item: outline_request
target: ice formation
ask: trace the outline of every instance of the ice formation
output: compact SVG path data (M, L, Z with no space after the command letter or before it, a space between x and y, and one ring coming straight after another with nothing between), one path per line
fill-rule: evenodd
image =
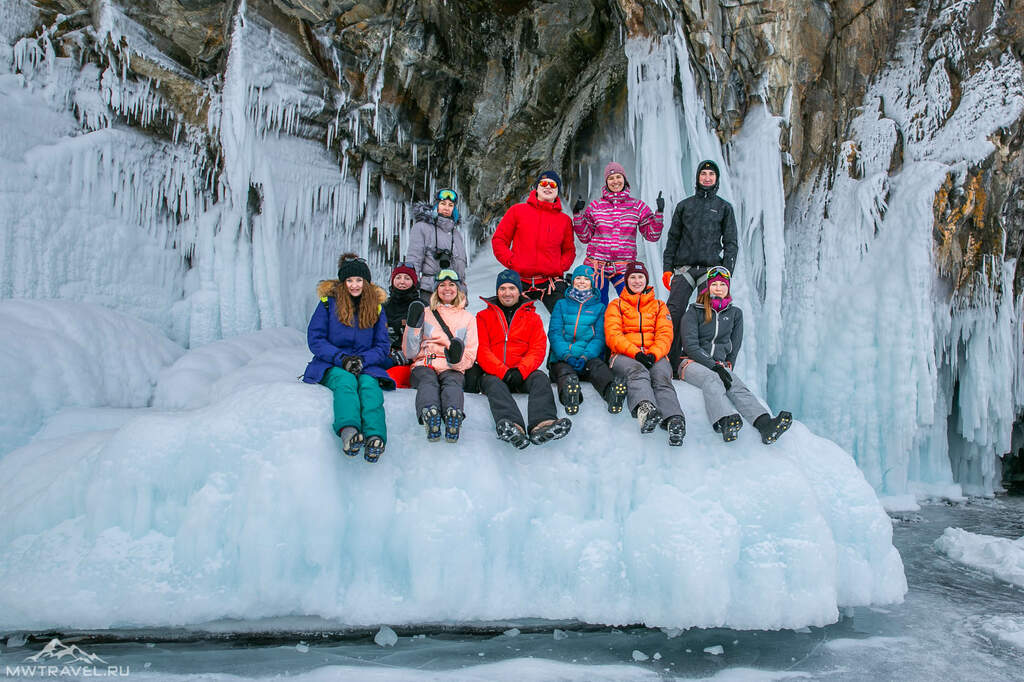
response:
M344 458L330 429L330 391L295 380L301 367L267 358L309 358L296 350L293 330L266 331L248 345L267 344L241 365L230 342L190 351L173 365L151 338L120 334L90 356L75 357L80 372L94 377L106 370L103 353L147 367L166 366L157 389L166 405L197 406L191 409L105 413L90 423L88 410L57 417L33 441L0 458L0 547L0 629L89 628L189 625L213 620L315 615L352 625L485 621L532 618L675 627L793 628L834 622L841 606L898 602L906 590L900 557L891 544L891 524L848 453L796 423L779 443L766 448L749 426L728 446L707 425L699 392L681 382L677 388L691 425L683 451L666 448L662 431L642 438L632 418L607 414L590 387L570 438L520 453L497 441L484 398L468 395L466 427L459 445L428 444L415 419L411 390L386 394L390 447L378 465ZM616 432L614 447L604 435Z
M1024 538L1013 540L972 533L959 528L946 528L942 536L935 541L935 548L953 560L971 567L1005 581L1024 587Z
M151 400L160 370L178 358L184 351L153 326L94 304L65 301L40 301L0 300L0 377L0 459L15 447L24 443L43 425L44 420L66 407L145 407Z

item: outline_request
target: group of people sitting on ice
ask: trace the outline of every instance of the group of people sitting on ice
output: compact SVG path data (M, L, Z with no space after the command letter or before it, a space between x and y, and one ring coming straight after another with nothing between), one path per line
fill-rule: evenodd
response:
M583 400L580 381L590 381L611 413L620 413L625 402L643 434L663 427L671 447L683 444L686 422L672 381L675 377L701 388L710 422L726 442L734 441L745 419L758 430L764 443L771 444L790 426L792 416L784 410L774 417L733 372L743 336L742 312L730 299L731 273L739 248L731 204L717 196L719 169L713 161L698 165L695 194L676 205L663 254L663 282L670 291L667 303L658 299L645 264L637 259L637 235L656 243L663 233L664 200L659 192L655 211L632 195L624 168L613 161L605 167L602 197L589 203L575 201L572 220L561 210L559 176L553 170L542 173L527 200L508 209L491 238L494 255L505 268L497 276L494 297L481 297L486 307L475 315L467 310L465 242L459 228L458 195L448 188L437 193L435 204L418 206L405 261L392 268L389 293L373 283L369 265L354 253L341 254L337 279L320 282L319 301L306 333L313 356L302 380L327 386L334 393L334 428L346 454L375 462L385 450L387 433L382 391L406 386L416 389L416 413L429 441L457 442L465 415L465 392L483 393L487 398L498 438L520 449L565 437L573 424L568 417L558 418L552 383L567 416L577 413ZM583 263L567 274L576 259L575 237L589 246ZM551 315L547 331L534 305L539 299ZM528 394L526 420L514 399L515 392ZM695 288L697 302L686 307Z

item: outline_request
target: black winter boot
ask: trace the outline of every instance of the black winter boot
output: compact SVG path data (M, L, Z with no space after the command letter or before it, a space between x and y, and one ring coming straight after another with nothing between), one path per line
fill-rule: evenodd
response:
M569 376L566 380L564 387L559 396L561 402L565 408L566 414L573 415L577 414L582 400L582 394L579 379L575 376Z
M685 425L685 417L682 415L676 415L668 418L665 422L668 433L669 446L681 446L684 439L686 430Z
M572 425L571 419L566 418L555 420L548 424L535 426L529 436L531 442L538 445L552 440L556 440L561 438L568 434Z
M523 427L507 419L503 419L496 424L496 430L497 436L500 440L508 442L518 449L524 449L530 445L530 439Z
M788 429L792 421L792 416L790 412L786 411L780 411L776 417L771 418L769 413L762 414L755 420L754 425L760 432L763 444L772 444Z
M364 452L364 459L369 462L373 463L377 461L385 449L385 441L378 436L372 436L366 440L366 446Z
M354 457L358 455L362 447L364 438L360 432L354 427L348 426L339 430L338 434L342 441L342 448L344 453L350 457Z
M641 433L650 433L659 425L662 419L662 415L654 403L645 400L640 402L636 409L636 416L640 425L640 429Z
M616 377L610 385L605 389L604 398L607 403L609 413L616 414L620 413L627 394L627 385L624 379L620 377Z
M739 414L734 413L721 418L715 423L713 427L715 431L721 433L725 442L732 442L736 439L742 426L742 420Z

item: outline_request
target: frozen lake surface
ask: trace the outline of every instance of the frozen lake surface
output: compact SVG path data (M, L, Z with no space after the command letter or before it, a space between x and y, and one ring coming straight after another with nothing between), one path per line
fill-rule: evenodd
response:
M1020 680L1024 659L1024 590L943 557L932 545L948 526L1011 540L1024 536L1024 497L1005 497L994 500L972 500L966 505L929 504L919 512L894 514L894 541L903 558L910 589L902 606L851 609L833 626L790 631L689 630L679 633L643 628L590 628L571 623L511 623L492 626L486 632L444 631L441 627L412 632L400 629L394 646L380 646L373 640L377 632L325 636L308 632L286 632L273 635L213 635L200 639L174 631L70 634L62 638L112 665L130 668L132 679L205 679L295 676L300 679L447 680L606 680L676 678L715 678L721 680L814 679L879 681L953 679ZM11 636L0 653L0 666L15 666L42 649L52 633L29 637Z

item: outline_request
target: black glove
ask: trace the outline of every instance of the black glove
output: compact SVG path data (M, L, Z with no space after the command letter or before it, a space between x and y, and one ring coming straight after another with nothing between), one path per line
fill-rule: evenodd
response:
M395 366L403 366L409 363L408 359L405 355L401 349L396 349L391 352L390 357Z
M665 206L665 201L663 197L663 193L659 190L659 194L656 199L657 211L659 213L663 213Z
M420 301L413 301L409 306L407 310L406 325L411 328L417 329L421 327L422 325L424 311L425 305Z
M448 363L454 365L459 363L462 359L465 347L461 339L457 338L453 338L450 342L449 347L443 352Z
M518 368L510 368L502 379L510 388L515 389L519 388L522 384L523 380L523 376Z
M721 378L722 383L727 391L731 388L732 380L727 369L723 365L717 364L711 369Z
M634 358L644 366L648 369L652 368L656 362L656 358L654 354L642 352L639 352L635 354Z
M363 367L363 361L359 356L349 355L341 357L341 368L346 371L350 372L354 375L358 375L361 371Z
M572 210L573 214L577 214L584 210L586 204L582 198L578 198L573 205Z

